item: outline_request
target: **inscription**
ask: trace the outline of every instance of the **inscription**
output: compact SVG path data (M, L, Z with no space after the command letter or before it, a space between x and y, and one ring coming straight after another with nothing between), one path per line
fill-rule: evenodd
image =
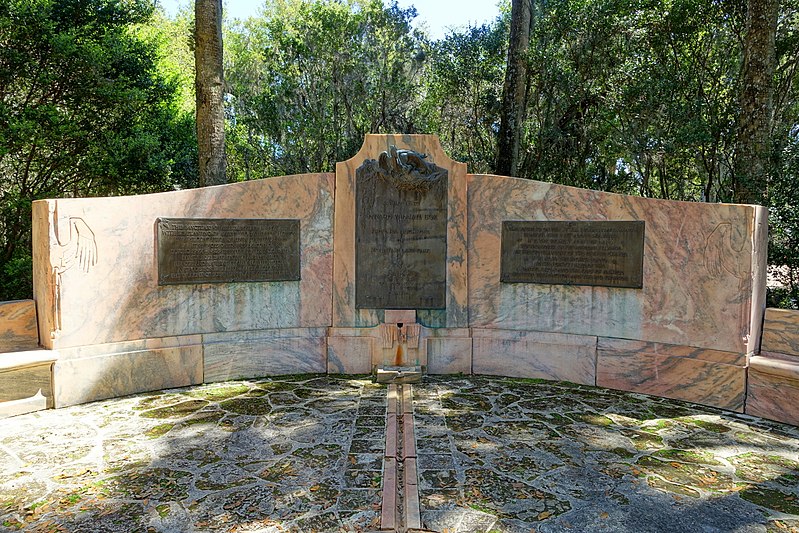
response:
M445 309L446 280L447 171L425 160L426 156L393 147L389 151L382 153L378 161L368 160L356 170L356 308L391 309Z
M156 242L159 285L180 284L276 281L294 281L300 279L300 221L292 219L199 219L157 218Z
M502 224L500 281L507 283L528 283L599 286L630 288L643 288L643 256L645 223L640 221L505 221Z

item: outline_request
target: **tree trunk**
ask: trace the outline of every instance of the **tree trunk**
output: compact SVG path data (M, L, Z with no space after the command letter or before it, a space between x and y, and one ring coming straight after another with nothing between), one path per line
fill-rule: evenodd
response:
M527 80L527 62L525 56L529 47L531 20L532 0L512 0L511 24L508 51L508 58L503 91L503 97L498 138L498 148L496 166L496 174L516 177L519 163L519 151L521 127L524 121L526 112Z
M775 59L775 38L779 0L748 0L742 71L742 85L739 104L739 114L737 128L737 142L734 165L735 173L734 201L740 203L764 203L768 195L767 187L769 168L770 145L769 141L772 123L772 102L774 87Z
M225 175L226 170L223 96L224 86L222 55L222 0L195 0L195 55L196 121L199 161L199 186L222 184L226 182Z

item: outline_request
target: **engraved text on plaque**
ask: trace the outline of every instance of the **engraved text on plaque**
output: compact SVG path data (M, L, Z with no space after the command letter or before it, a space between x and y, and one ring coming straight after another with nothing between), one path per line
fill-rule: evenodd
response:
M501 246L501 266L500 281L508 283L529 283L600 286L630 288L643 288L643 256L645 223L641 221L504 221L502 225Z
M156 241L159 285L178 284L277 281L291 281L300 279L300 221L291 219L205 219L157 218Z
M390 150L381 154L379 160L367 160L356 172L356 308L397 309L443 309L446 305L447 171L425 160L425 156L412 151L398 150L392 146Z

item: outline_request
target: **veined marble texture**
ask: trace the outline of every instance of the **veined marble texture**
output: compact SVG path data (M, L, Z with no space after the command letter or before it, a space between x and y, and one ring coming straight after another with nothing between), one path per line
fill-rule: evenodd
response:
M799 311L782 309L768 308L765 313L761 351L764 352L782 354L799 357Z
M21 300L17 301L0 302L0 353L7 352L36 349L38 345L38 332L36 320L36 308L33 300Z
M764 296L760 290L765 274L766 210L758 206L698 203L658 200L613 194L521 179L484 175L468 175L468 274L470 327L565 333L668 343L741 353L752 352L759 332ZM642 289L512 283L499 283L501 223L507 220L646 221Z
M756 356L751 358L747 386L746 413L795 425L799 425L799 409L795 406L799 405L799 363L794 357L778 354L780 356Z
M404 344L401 354L401 361L397 364L398 343L396 337L384 335L391 328L396 328L395 324L386 323L372 328L329 328L327 339L327 368L329 373L351 373L358 374L371 372L374 366L399 364L404 365L424 365L430 374L464 373L469 375L472 371L472 340L469 328L433 328L419 327L417 342Z
M446 308L443 321L437 327L466 327L468 323L467 296L466 211L466 164L453 161L444 152L437 137L433 135L366 135L365 142L356 156L336 165L335 234L333 314L333 326L338 328L355 327L371 327L380 324L378 309L355 309L355 216L356 170L367 159L376 159L393 144L399 149L407 149L428 155L428 161L448 170L447 270L446 279Z
M599 338L597 346L597 367L596 386L611 388L694 402L741 412L743 408L746 395L746 356L742 353L650 342Z
M59 348L205 333L283 328L328 327L331 323L334 176L330 174L303 174L190 190L129 197L46 200L34 202L34 280L42 341L46 348ZM157 218L267 218L300 220L301 281L170 285L159 286L154 245Z

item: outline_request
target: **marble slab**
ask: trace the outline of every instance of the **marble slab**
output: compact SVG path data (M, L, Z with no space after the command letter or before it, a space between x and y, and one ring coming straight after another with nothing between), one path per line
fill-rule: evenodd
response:
M799 357L799 311L782 309L768 308L765 313L761 350L763 352L771 352L784 354Z
M597 372L596 385L603 387L642 393L697 403L742 412L746 390L746 356L740 353L693 348L685 346L617 339L600 338L597 347Z
M327 372L333 374L368 374L372 372L372 356L374 339L369 336L329 336L327 345L328 349L327 356Z
M21 399L8 401L0 403L0 418L4 418L8 417L21 415L46 409L53 406L48 406L48 400L39 390L36 394L30 397Z
M758 356L750 358L750 365L748 377L746 406L745 413L799 426L799 367L795 360L782 360Z
M36 317L36 309L34 300L21 300L17 301L0 302L0 353L36 349L39 344Z
M46 405L52 408L53 404L52 369L53 361L40 361L40 362L8 368L0 369L0 403L30 398L38 394L44 396Z
M467 294L466 213L466 164L452 161L444 152L437 137L432 135L366 135L364 143L357 155L345 162L337 163L336 170L334 277L333 310L333 326L337 328L377 326L380 322L380 310L355 308L355 201L356 169L367 159L378 159L379 155L393 145L400 149L407 149L428 155L428 160L448 170L447 268L446 279L446 311L432 313L442 315L437 324L426 324L441 327L466 327L468 323Z
M55 407L61 407L148 391L199 384L203 382L203 345L188 346L109 354L86 358L58 360L53 367Z
M273 375L312 373L325 373L327 369L326 361L327 351L325 332L324 328L309 328L307 329L284 329L260 331L209 334L203 336L204 358L204 382L210 382L252 378Z
M542 332L503 330L492 328L473 328L473 373L553 380L562 380L594 386L596 379L596 337L567 334Z
M327 327L331 324L334 178L332 174L305 174L181 191L129 197L44 200L33 203L34 286L39 309L39 324L44 346L62 348L155 338L218 332L282 328ZM301 281L210 284L158 285L157 262L154 247L157 218L250 218L299 219L301 236Z
M470 326L478 328L492 328L590 335L687 345L732 352L753 353L762 316L762 293L756 293L765 273L765 209L755 206L678 202L619 195L521 179L482 175L468 175L468 273ZM501 222L513 220L646 221L642 289L534 284L530 283L499 283Z
M468 375L472 374L472 338L443 337L439 338L433 337L427 339L427 373L432 374L459 374Z

